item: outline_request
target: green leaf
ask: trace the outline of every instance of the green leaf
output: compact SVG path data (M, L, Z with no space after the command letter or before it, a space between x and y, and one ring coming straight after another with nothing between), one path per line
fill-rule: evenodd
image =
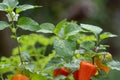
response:
M100 45L99 48L99 50L105 50L109 47L111 46L108 45Z
M99 75L93 76L92 75L91 80L110 80L108 76L108 74L106 74L103 70L99 70Z
M103 40L107 38L113 37L117 37L117 35L115 35L109 32L105 32L100 35L100 40Z
M23 18L19 18L18 23L18 25L16 25L24 30L35 31L37 31L39 28L39 24L35 21L30 18L26 17L21 17Z
M80 34L76 34L76 35L69 36L68 39L68 40L77 41L79 38L80 40L81 35L80 37Z
M0 74L2 74L13 71L14 69L14 67L9 64L5 64L1 65L0 63ZM5 67L2 67L3 66Z
M8 7L6 4L2 3L0 3L0 11L5 11Z
M94 49L95 45L95 42L90 41L86 41L82 43L81 42L80 47L87 50L91 50Z
M95 36L92 35L80 34L80 38L79 38L78 42L81 43L85 41L94 41L92 42L97 41L95 37Z
M65 65L63 66L73 71L79 68L80 66L79 65L81 61L80 59L73 59L70 63L66 63L62 64Z
M10 58L2 57L0 59L0 74L5 74L3 73L14 71L14 66L13 66Z
M64 76L60 75L58 76L53 80L65 80L67 78Z
M29 72L33 72L35 68L35 64L33 63L29 63L25 65L25 69L31 71Z
M59 38L64 39L65 38L64 29L65 28L61 28L58 34L57 35Z
M18 0L3 0L3 4L4 2L7 6L12 8L13 9L19 4Z
M111 70L108 74L109 79L105 79L108 80L119 80L120 78L120 71L115 70Z
M68 25L65 27L65 34L68 36L74 35L78 33L80 30L81 29L80 26L75 23L72 23Z
M21 5L17 6L16 11L16 13L21 13L19 12L25 11L29 9L37 8L38 7L42 7L40 6L35 6L27 4L23 4L25 5Z
M54 44L53 44L57 54L65 59L69 59L71 57L72 57L75 51L76 47L76 42L72 41L64 40L56 40L58 39L54 40ZM70 57L68 58L66 57Z
M48 54L50 55L45 57L46 58L40 59L39 58L39 62L41 66L40 67L42 70L54 56L56 54L52 53L52 54ZM44 62L44 63L43 64L43 62Z
M94 33L95 34L99 34L103 31L102 30L100 27L92 25L86 24L81 24L80 26L84 29Z
M67 21L65 18L64 20L60 21L56 26L55 30L54 31L55 34L58 34L65 25Z
M49 23L44 23L40 25L40 29L36 31L38 32L49 33L53 33L55 28L55 26L53 24Z
M113 60L107 63L110 68L113 69L120 71L120 62L118 61Z
M30 57L29 53L25 52L21 52L21 56L23 61L26 62L30 61Z
M33 74L31 80L47 80L47 78L46 77L39 74L40 75L36 74Z
M10 26L7 22L1 21L0 22L0 30L2 30Z

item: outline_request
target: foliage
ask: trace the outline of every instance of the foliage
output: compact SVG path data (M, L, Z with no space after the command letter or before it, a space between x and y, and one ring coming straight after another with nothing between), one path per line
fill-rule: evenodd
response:
M108 68L113 69L120 70L119 67L120 62L112 60L112 55L108 52L106 51L109 46L101 43L104 39L112 37L116 37L118 36L108 32L103 32L103 31L100 27L92 25L86 24L82 24L78 25L77 22L73 21L68 21L65 19L61 21L56 25L55 25L51 23L44 23L40 24L32 19L28 17L20 17L18 20L18 17L22 11L27 11L25 10L36 8L41 6L35 6L27 4L21 5L17 5L20 3L16 0L3 0L3 1L0 5L0 11L4 11L8 14L6 16L8 17L9 23L8 23L4 21L0 21L0 30L2 30L9 27L13 33L12 36L16 41L17 43L17 47L13 50L13 54L9 58L3 57L0 60L0 72L2 80L6 79L10 80L13 75L18 74L22 74L30 78L30 80L58 80L62 79L66 80L74 80L72 73L77 70L78 70L80 62L84 60L88 61L90 65L93 65L97 67L97 72L95 76L91 77L94 80L99 79L97 80L102 80L98 78L106 79L107 72L109 72ZM54 79L53 74L54 69L61 68L59 67L64 67L68 69L69 69L70 73L68 76L64 76L60 75ZM17 33L18 28L20 28L24 30L27 30L38 33L42 33L46 34L46 33L54 35L48 38L41 34L36 34L24 35L18 36ZM7 75L4 78L3 75ZM48 47L51 46L53 47Z

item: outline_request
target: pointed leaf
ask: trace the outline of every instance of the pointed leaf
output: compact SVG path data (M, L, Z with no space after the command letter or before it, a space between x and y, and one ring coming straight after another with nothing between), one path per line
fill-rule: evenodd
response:
M0 9L1 11L5 11L8 7L6 4L2 3L0 3Z
M55 35L56 33L57 35L64 26L67 21L65 18L64 20L60 21L56 26L55 30L54 31Z
M3 0L3 4L4 3L9 7L13 8L13 9L19 4L18 0Z
M95 45L95 42L90 41L86 41L82 43L81 42L80 47L87 50L91 50L94 49Z
M111 46L107 45L99 45L99 50L105 50L109 47Z
M0 30L2 30L10 26L7 22L1 21L0 22Z
M63 27L62 27L57 35L59 38L64 39L65 38L64 29Z
M107 63L110 68L113 69L120 71L120 62L119 61L115 61L113 60Z
M73 23L69 24L69 25L65 27L65 34L68 36L74 35L78 33L80 30L81 29L80 26L75 23Z
M49 23L44 23L40 25L40 29L36 31L38 32L49 33L53 33L55 28L55 26L53 24Z
M64 40L56 40L58 39L54 40L54 47L58 55L64 58L65 59L69 59L66 57L72 57L75 51L76 45L76 43L72 41Z
M35 64L33 63L29 63L25 65L25 69L31 71L29 72L33 72L35 67Z
M30 18L26 17L21 17L23 18L19 18L18 23L18 25L16 25L24 30L35 31L39 29L39 24L35 21Z
M92 25L86 24L81 24L80 26L84 29L85 29L94 33L95 34L99 34L103 31L102 30L100 27Z
M101 40L112 37L117 37L117 35L115 35L109 32L105 32L100 35L100 40Z
M35 6L27 4L23 4L25 5L21 5L17 6L16 11L16 13L19 13L23 11L27 11L25 10L36 8L41 6Z
M30 61L30 57L29 53L25 52L21 52L21 56L23 61L25 62L29 61L28 62Z

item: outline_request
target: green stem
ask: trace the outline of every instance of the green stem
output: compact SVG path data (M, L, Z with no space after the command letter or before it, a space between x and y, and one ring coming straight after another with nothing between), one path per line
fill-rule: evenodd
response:
M100 42L98 37L97 39L96 46L95 45L94 52L97 53L98 51L98 47ZM95 63L94 59L95 57L94 55L92 58L92 62L93 66Z
M20 49L19 39L17 39L17 34L16 36L16 40L17 44L18 52L20 59L22 65L23 63L23 62Z
M14 27L15 31L13 33L15 37L15 39L17 43L18 52L20 59L22 66L23 64L23 62L20 49L19 39L18 39L16 31L18 29L15 28L14 21L12 21L12 30Z

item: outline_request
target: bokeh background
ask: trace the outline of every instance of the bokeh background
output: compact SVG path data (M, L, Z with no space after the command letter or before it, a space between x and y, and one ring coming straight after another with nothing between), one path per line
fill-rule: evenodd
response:
M20 4L26 4L39 5L44 7L42 7L37 9L31 10L25 11L27 12L22 12L21 16L31 17L33 19L40 23L46 22L50 22L55 24L61 20L65 18L66 18L69 20L75 20L79 22L77 23L85 23L94 25L99 26L105 31L112 32L110 33L116 34L119 36L116 38L111 38L107 40L105 40L105 43L111 46L108 50L113 56L114 59L119 59L120 57L120 0L19 0ZM14 48L16 44L13 39L10 39L10 37L11 33L9 29L4 29L6 30L0 31L0 56L10 56L13 48ZM7 21L7 19L4 12L0 12L0 20L4 20ZM25 34L30 33L27 31L19 30L19 34ZM0 0L1 3L2 0ZM120 75L115 75L118 76ZM115 79L114 77L113 80ZM110 79L112 80L112 78Z
M29 10L25 12L24 12L20 15L23 16L30 17L40 23L47 22L51 22L55 24L61 20L65 18L66 18L69 20L75 20L79 22L77 23L83 23L92 24L98 26L99 26L105 30L103 31L108 31L113 33L114 34L120 35L120 0L19 0L20 4L30 4L44 6L41 8L36 9L32 10ZM6 56L10 56L11 50L15 45L14 41L9 37L11 34L9 30L10 29L6 29L2 31L0 31L0 56L4 55ZM112 38L105 41L105 42L111 46L108 50L112 53L114 58L115 57L119 58L120 54L120 37L116 37L118 38ZM7 19L4 12L0 12L0 20L6 20L7 22ZM23 31L20 30L19 33L20 34L24 32L25 33L27 32ZM0 0L1 1L3 0Z

